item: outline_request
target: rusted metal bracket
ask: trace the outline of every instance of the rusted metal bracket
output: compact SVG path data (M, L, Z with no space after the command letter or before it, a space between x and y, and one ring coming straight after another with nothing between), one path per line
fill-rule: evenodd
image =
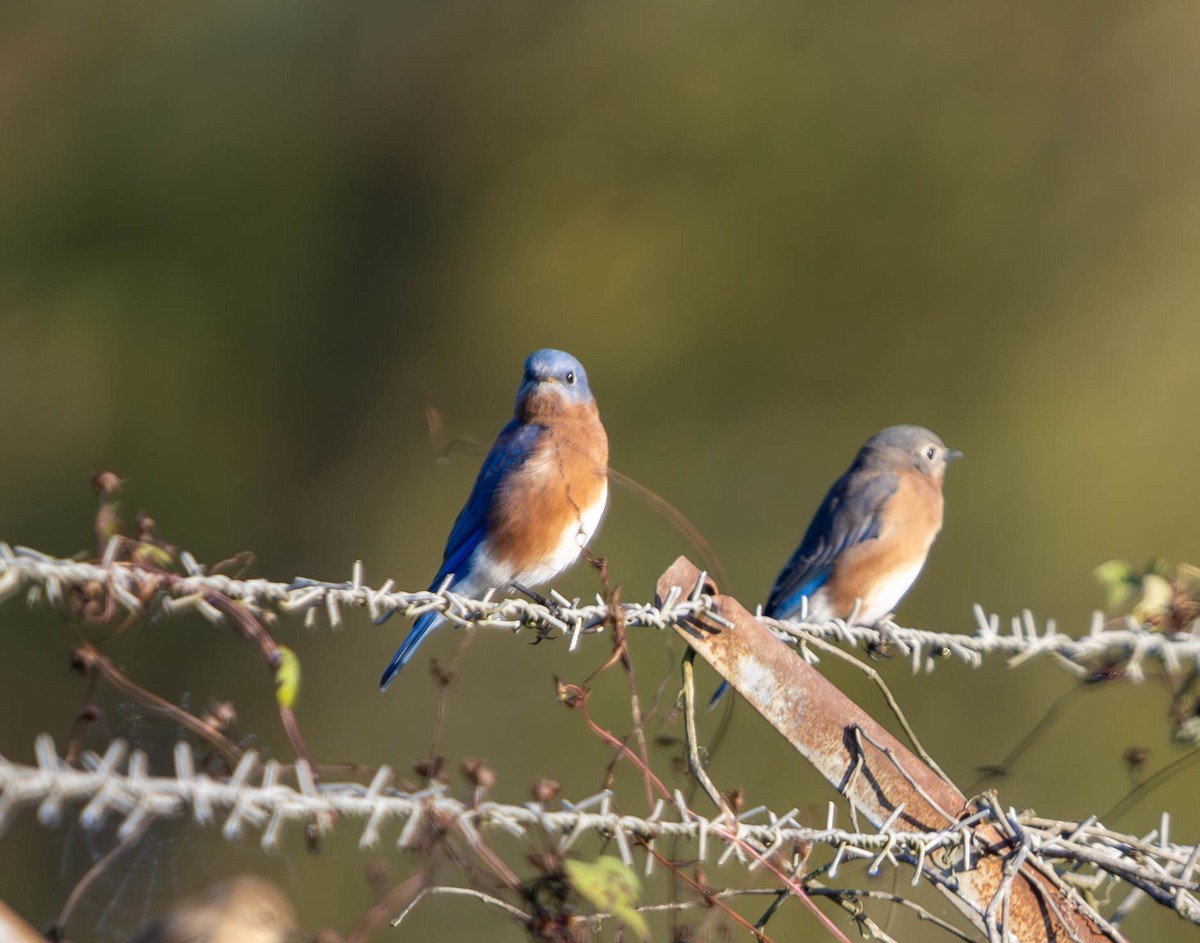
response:
M675 631L850 802L855 811L876 826L896 831L935 831L949 828L975 810L958 788L937 773L778 638L732 597L725 596L688 560L682 556L661 576L656 589L660 601L699 592L711 597L715 618L697 617ZM1122 939L1111 927L1102 928L1075 894L1029 862L1029 848L1018 847L993 824L976 825L966 855L931 854L920 863L924 873L990 940L1026 943L1086 942Z

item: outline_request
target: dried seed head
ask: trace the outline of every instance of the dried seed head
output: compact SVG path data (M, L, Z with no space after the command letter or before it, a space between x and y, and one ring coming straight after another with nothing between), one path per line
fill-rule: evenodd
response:
M154 537L156 526L156 521L144 511L139 511L135 519L135 526L137 530L138 539L143 540L150 540Z
M1150 749L1144 746L1132 745L1125 749L1123 753L1123 760L1129 766L1131 771L1141 767L1146 763L1150 755Z
M461 764L461 770L464 776L476 787L480 789L487 789L494 785L496 777L494 769L484 761L476 758L467 758Z
M558 781L551 778L543 777L534 782L531 788L531 792L535 801L544 804L548 803L557 798L561 791L561 785Z
M91 477L91 485L94 492L103 497L109 498L118 496L121 490L122 480L116 473L109 471L94 473Z
M201 719L211 726L223 732L229 729L236 723L237 715L234 702L226 700L219 700L210 703Z
M96 655L92 650L83 648L74 648L71 654L70 669L84 675L88 674L94 669L96 662Z
M577 685L566 683L554 675L556 699L570 709L575 709L586 696L585 689Z
M103 715L101 708L94 704L88 703L78 714L76 720L81 723L92 723L100 719Z
M444 780L445 772L445 759L441 756L433 756L416 761L413 765L413 771L426 780Z

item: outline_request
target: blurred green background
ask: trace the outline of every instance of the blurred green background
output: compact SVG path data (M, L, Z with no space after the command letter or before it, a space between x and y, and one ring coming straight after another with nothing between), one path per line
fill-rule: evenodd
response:
M561 346L584 360L609 431L613 466L672 501L710 540L743 602L760 602L827 488L869 433L895 421L925 424L967 455L948 475L946 527L921 581L898 610L901 624L971 632L973 601L1008 618L1026 607L1078 633L1103 597L1090 572L1109 557L1197 559L1196 414L1200 224L1200 9L1194 4L725 4L353 3L9 4L0 13L0 386L4 404L0 538L64 555L92 547L90 473L108 467L127 477L124 510L152 512L164 536L211 562L251 548L260 576L343 579L362 558L369 582L424 588L479 464L478 452L442 450L456 436L488 443L507 417L526 353ZM485 756L499 771L494 797L522 802L536 776L554 775L574 798L600 789L607 754L554 699L550 673L581 681L609 652L603 639L576 652L488 632L462 654L440 747L454 769L463 756ZM343 632L277 626L306 666L298 717L316 757L408 768L428 751L437 693L416 665L382 698L375 679L407 626L351 613ZM1161 684L1107 686L1082 697L1000 786L1004 802L1067 818L1102 812L1129 787L1121 751L1144 744L1154 769L1173 759ZM898 662L884 669L928 747L960 785L1003 756L1070 682L1050 664L972 671L955 662L914 680ZM259 748L289 759L260 662L231 632L185 618L137 628L105 646L126 673L197 710L214 697L233 698ZM0 611L1 753L27 761L39 730L64 742L84 689L66 665L75 630L12 599ZM372 900L350 829L313 859L298 844L270 859L202 832L161 855L190 887L224 855L277 878L295 897L305 927L347 931ZM43 830L27 811L2 839L0 897L45 927L88 862L78 829ZM718 784L745 787L749 804L823 807L833 794L742 704L713 762ZM650 598L657 575L687 546L661 516L619 487L597 542L629 600ZM482 907L427 901L388 939L523 938L518 929ZM112 907L72 928L76 939L115 939L169 894L129 871ZM1110 824L1142 833L1169 807L1179 841L1200 834L1191 773ZM645 696L673 697L679 643L640 632L634 651ZM1126 925L1132 939L1174 940L1196 935L1172 914L1144 903ZM625 682L613 673L598 685L602 719L627 729ZM795 905L772 925L778 937L819 932ZM114 699L104 719L110 732L149 737ZM857 677L829 670L872 710L879 702ZM597 577L581 568L558 588L591 595ZM463 636L442 632L425 649L445 661ZM712 884L743 882L739 869L709 867ZM444 436L430 438L427 409L444 419Z

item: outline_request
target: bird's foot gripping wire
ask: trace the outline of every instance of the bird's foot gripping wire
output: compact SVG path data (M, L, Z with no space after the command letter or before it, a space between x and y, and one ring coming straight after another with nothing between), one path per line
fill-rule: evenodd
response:
M551 596L544 595L518 582L514 582L510 584L513 590L527 597L532 601L546 608L555 620L559 619L563 606L560 600ZM536 644L549 637L556 631L553 623L547 621L536 626L536 636L532 644Z

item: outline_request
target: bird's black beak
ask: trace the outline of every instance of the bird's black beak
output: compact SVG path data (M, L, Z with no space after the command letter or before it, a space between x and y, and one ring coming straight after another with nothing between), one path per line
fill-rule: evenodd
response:
M948 462L960 459L963 457L963 452L956 449L947 449L944 455L944 461Z

